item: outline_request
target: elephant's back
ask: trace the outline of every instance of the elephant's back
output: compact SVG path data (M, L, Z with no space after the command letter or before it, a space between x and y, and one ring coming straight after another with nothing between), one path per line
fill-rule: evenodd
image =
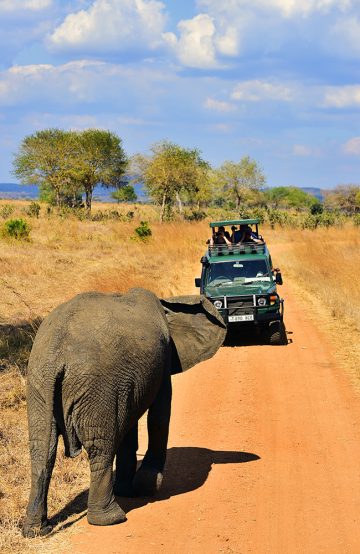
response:
M29 361L29 367L43 365L60 364L73 369L76 373L83 372L97 373L100 367L101 372L113 369L118 371L123 368L130 367L135 357L146 365L156 363L156 358L162 358L169 340L168 328L161 304L155 294L143 289L133 289L126 295L93 292L84 293L59 306L45 318L37 334Z

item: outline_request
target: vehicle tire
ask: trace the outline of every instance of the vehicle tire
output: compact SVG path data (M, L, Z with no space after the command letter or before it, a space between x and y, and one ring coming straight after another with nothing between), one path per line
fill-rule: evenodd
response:
M268 341L270 345L286 345L287 341L286 330L283 321L274 321L269 324L268 333Z

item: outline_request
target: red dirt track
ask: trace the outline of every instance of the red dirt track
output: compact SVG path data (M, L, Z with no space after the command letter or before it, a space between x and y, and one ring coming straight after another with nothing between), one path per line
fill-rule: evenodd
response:
M72 538L72 551L76 554L113 554L158 553L211 554L216 553L327 554L360 553L360 399L344 370L338 369L331 352L331 346L306 314L289 286L284 286L280 291L286 299L285 320L290 343L286 346L274 347L243 343L238 346L223 346L214 358L173 379L173 407L167 465L162 490L155 499L120 499L121 506L127 511L128 521L124 524L103 528L89 526L84 518L77 526L80 532ZM140 454L147 448L143 424Z

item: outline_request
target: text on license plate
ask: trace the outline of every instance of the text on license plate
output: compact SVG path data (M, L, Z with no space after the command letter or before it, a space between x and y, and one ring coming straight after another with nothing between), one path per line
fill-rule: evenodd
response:
M253 321L254 319L254 315L252 314L247 314L243 315L239 315L229 316L228 319L229 322L249 321Z

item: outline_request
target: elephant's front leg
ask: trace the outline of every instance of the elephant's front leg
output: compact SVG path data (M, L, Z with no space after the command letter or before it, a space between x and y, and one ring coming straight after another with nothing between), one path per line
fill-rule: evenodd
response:
M132 482L136 472L137 460L136 454L138 449L138 422L130 430L124 438L119 447L116 453L116 476L114 486L114 495L119 496L132 497L136 495Z
M148 434L148 448L141 465L134 478L133 485L137 495L152 496L160 489L163 477L163 471L165 464L170 420L172 391L171 384L171 377L170 373L166 372L161 386L154 402L149 409L147 418Z

